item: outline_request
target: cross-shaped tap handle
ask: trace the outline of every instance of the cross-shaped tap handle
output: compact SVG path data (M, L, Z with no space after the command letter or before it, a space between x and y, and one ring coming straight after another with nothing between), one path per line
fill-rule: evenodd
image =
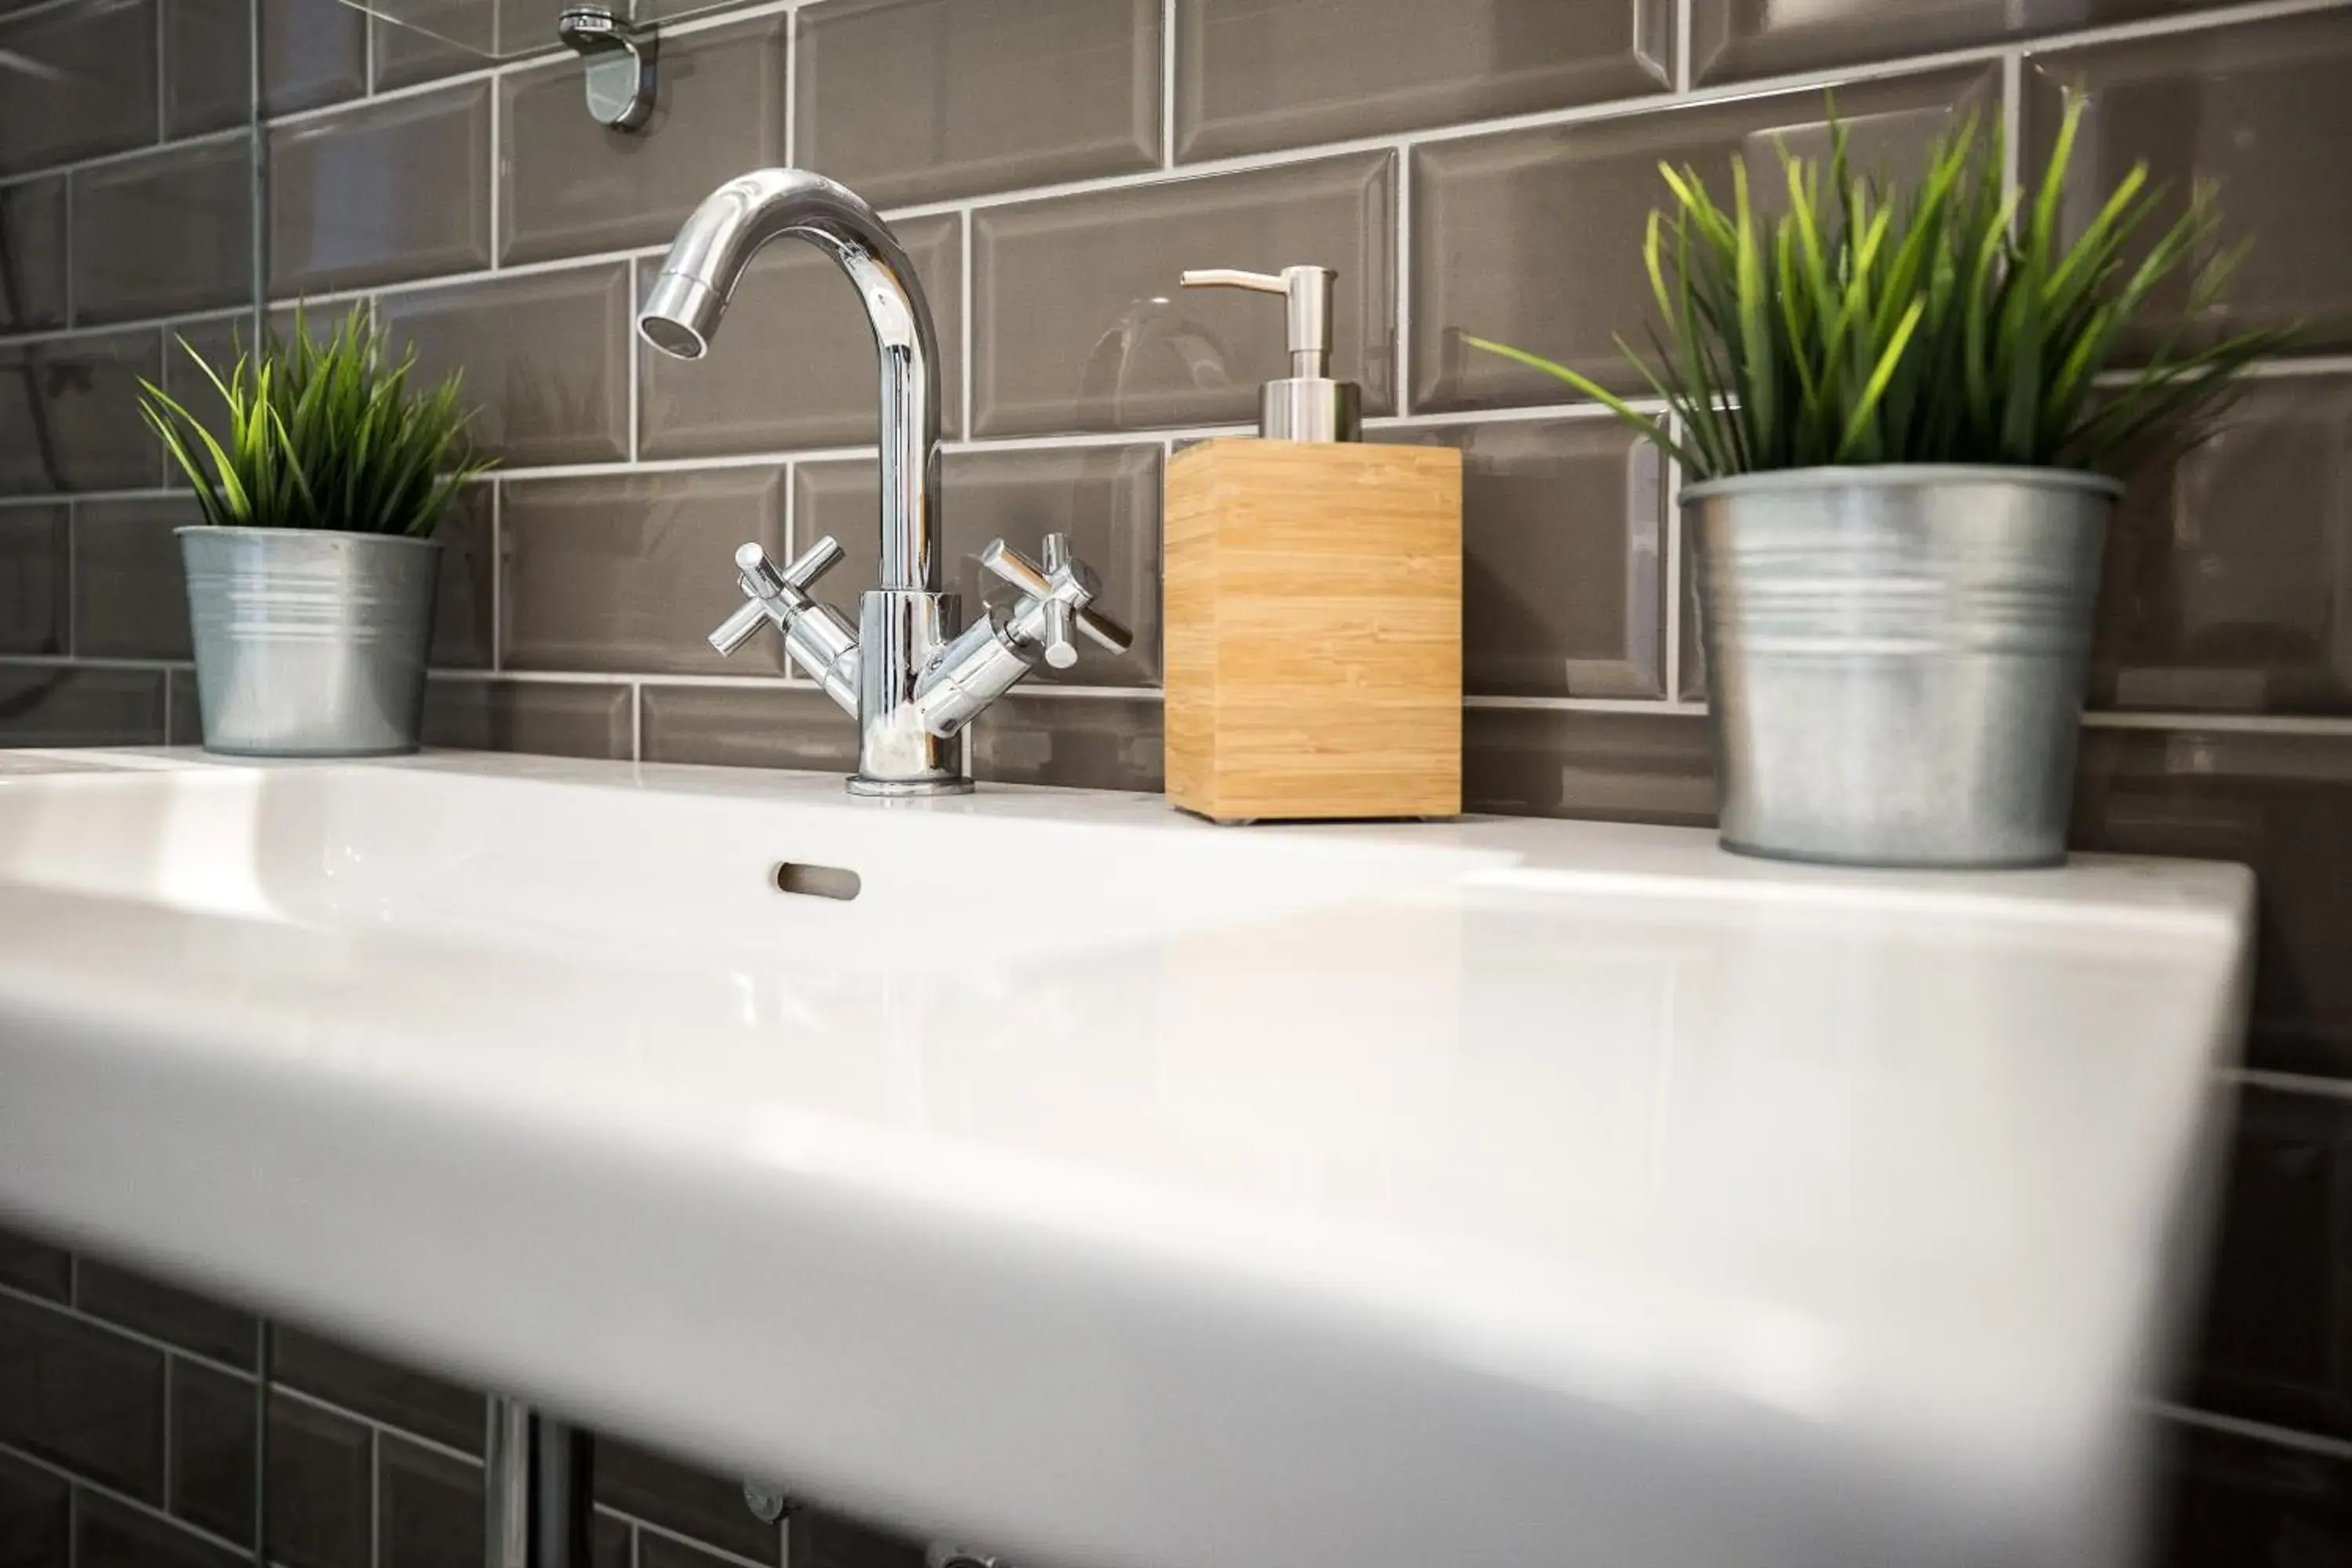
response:
M723 656L730 656L742 647L765 621L773 620L782 625L789 613L808 607L807 589L843 558L845 551L832 536L823 537L780 571L757 542L746 542L735 553L740 586L747 601L709 636L709 644Z
M1044 542L1045 564L1043 569L999 539L983 548L979 558L982 566L1034 600L1042 616L1038 637L1047 663L1056 668L1071 668L1078 658L1071 638L1073 627L1111 653L1124 652L1133 642L1132 633L1114 619L1088 606L1100 591L1099 581L1090 568L1071 553L1066 534L1048 533Z

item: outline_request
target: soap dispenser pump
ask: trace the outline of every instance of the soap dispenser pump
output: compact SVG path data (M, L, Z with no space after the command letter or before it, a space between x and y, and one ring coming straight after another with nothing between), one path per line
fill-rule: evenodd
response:
M1235 287L1285 296L1289 374L1264 385L1258 434L1192 442L1168 458L1162 530L1163 752L1167 796L1176 806L1219 822L1453 816L1462 809L1462 453L1457 447L1407 437L1396 445L1362 441L1360 387L1330 375L1332 268L1299 264L1272 274L1216 268L1182 273L1185 287Z
M1259 433L1263 439L1350 443L1360 438L1360 389L1355 383L1334 379L1328 373L1331 335L1329 299L1336 270L1315 265L1294 265L1276 275L1233 268L1190 269L1181 275L1183 288L1228 287L1284 295L1291 375L1265 383L1262 388Z

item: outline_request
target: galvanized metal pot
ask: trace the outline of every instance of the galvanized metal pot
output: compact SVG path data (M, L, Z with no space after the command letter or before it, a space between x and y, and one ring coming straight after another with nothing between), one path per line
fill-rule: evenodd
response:
M2063 470L1954 466L1889 466L1769 472L1691 485L1683 493L1686 540L1694 549L1718 782L1722 844L1745 854L1857 865L1979 868L2047 865L2062 860L2105 521L2121 487L2099 476Z
M418 748L440 549L432 540L304 530L184 527L178 530L185 570L205 748L213 752L258 756L365 756L405 753Z

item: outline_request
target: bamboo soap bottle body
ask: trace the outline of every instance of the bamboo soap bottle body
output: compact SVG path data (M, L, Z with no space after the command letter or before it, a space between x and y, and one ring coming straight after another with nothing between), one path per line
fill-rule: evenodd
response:
M1462 585L1461 453L1452 448L1360 444L1353 385L1327 377L1328 268L1289 268L1279 277L1232 272L1186 273L1186 284L1220 283L1286 293L1294 376L1266 384L1259 437L1210 440L1176 454L1167 468L1163 574L1166 790L1172 805L1221 822L1454 816L1461 810Z

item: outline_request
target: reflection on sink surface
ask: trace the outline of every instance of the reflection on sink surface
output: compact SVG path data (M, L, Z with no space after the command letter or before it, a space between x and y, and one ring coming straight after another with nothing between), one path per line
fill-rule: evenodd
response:
M239 765L174 754L79 757L74 773L0 772L0 1205L221 1289L672 1447L900 1520L1093 1568L1526 1568L1575 1540L1594 1562L1666 1568L1869 1568L2126 1562L2142 1454L2130 1402L2154 1385L2183 1308L2216 1128L2211 1086L2241 1028L2250 885L2237 868L2086 857L2061 871L1981 876L1865 873L1738 860L1691 831L1541 822L1228 831L1178 817L1156 799L1008 790L908 806L847 800L836 779L458 755L385 764ZM784 862L854 871L851 900L778 892Z
M442 771L427 763L154 769L15 780L0 807L0 879L209 914L324 926L579 941L655 952L754 954L834 972L938 973L1229 924L1441 880L1495 856L1368 841L1214 834L1168 819L1084 826L937 804L847 810L833 792L802 791L797 798L673 792ZM854 873L859 894L849 901L780 895L775 873L784 864Z

